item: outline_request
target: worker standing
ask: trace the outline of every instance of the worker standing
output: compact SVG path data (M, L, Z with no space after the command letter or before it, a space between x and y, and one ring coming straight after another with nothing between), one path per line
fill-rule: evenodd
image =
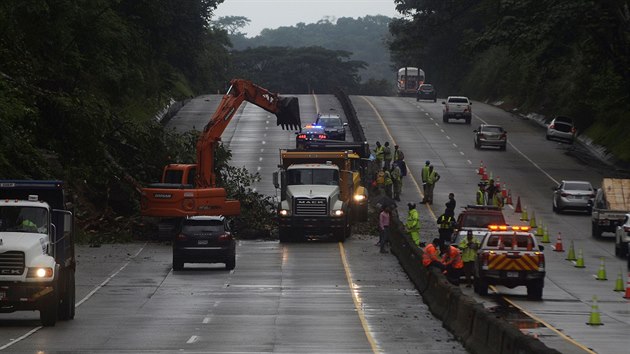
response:
M378 194L381 195L385 194L385 172L383 168L382 169L381 167L377 173L375 180L377 191L378 189Z
M399 149L399 145L395 145L394 148L393 157L393 161L403 161L404 159L404 153Z
M476 193L476 205L486 205L486 192L484 187L485 187L483 183L479 183L478 186L479 187Z
M446 275L447 279L450 282L455 285L459 285L459 281L464 266L459 249L451 245L442 244L440 248L442 255L442 261Z
M448 201L445 203L446 209L451 209L453 212L454 213L456 206L456 201L454 198L454 193L449 193L448 197Z
M393 199L397 201L400 201L400 194L402 190L402 177L400 168L398 163L396 162L392 164L391 171L391 176L393 184Z
M389 170L384 167L383 166L384 178L384 187L385 195L392 199L393 196L393 182L391 174Z
M444 213L438 217L437 221L439 234L440 236L439 240L442 245L446 244L450 244L452 234L454 229L455 223L453 210L449 209L445 209Z
M401 177L405 177L407 174L407 168L406 164L404 160L404 153L400 150L398 145L394 145L393 160L392 164L397 164L401 171Z
M434 240L423 249L422 260L423 266L428 269L434 267L444 271L444 265L441 261L439 257L439 253L438 249L439 245L439 239L435 238Z
M486 188L486 196L485 203L487 205L494 205L494 198L497 192L497 188L493 179L488 180L488 185Z
M475 237L472 230L467 230L467 237L461 241L458 246L461 251L462 249L462 259L464 267L464 271L467 283L466 287L471 287L473 274L474 270L474 262L476 257L476 253L479 248L480 244L479 240Z
M383 165L386 169L390 169L393 156L393 154L388 141L387 140L384 144L383 151L383 161L384 161Z
M377 140L375 149L373 151L379 168L381 168L383 166L384 154L384 149L382 145Z
M427 160L421 171L421 175L423 188L424 199L423 197L422 203L426 203L427 189L427 183L429 172L430 161L428 160Z
M383 206L380 214L379 215L379 222L380 236L379 241L380 249L380 253L387 253L387 245L389 237L389 231L391 215L389 206Z
M426 185L427 185L425 197L425 202L429 204L433 204L433 193L435 186L435 184L439 181L440 177L440 175L434 170L433 165L430 165L429 168L427 180Z
M408 203L408 207L409 209L406 222L405 223L405 229L410 235L413 242L418 247L420 243L419 235L421 224L419 219L419 215L415 203Z

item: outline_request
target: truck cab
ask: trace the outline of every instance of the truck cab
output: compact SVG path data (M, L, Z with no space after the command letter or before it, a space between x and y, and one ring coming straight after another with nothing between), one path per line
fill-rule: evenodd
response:
M67 320L74 318L75 310L75 257L74 253L73 214L64 208L63 185L60 181L0 181L0 313L29 310L38 310L43 326L53 326L58 319Z

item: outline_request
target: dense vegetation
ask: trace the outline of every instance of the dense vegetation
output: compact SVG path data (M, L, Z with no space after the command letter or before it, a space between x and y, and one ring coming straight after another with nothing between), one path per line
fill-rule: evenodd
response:
M194 137L175 135L165 131L154 117L168 102L202 92L214 92L226 83L227 37L224 31L216 31L208 26L211 12L219 1L135 0L7 0L0 2L0 123L4 129L0 139L0 178L62 179L68 181L80 200L79 217L88 229L97 228L119 215L132 215L137 212L135 191L122 181L125 172L143 183L156 180L167 162L194 162Z
M630 161L630 140L626 139L630 127L630 3L626 0L525 0L511 1L477 0L446 1L438 0L395 0L397 9L406 17L392 21L390 27L393 38L390 45L396 66L416 65L423 68L441 93L464 93L479 100L502 101L509 108L538 112L550 116L559 114L573 116L580 130L624 160Z
M358 19L344 17L337 19L325 18L315 23L309 24L299 23L294 26L281 27L276 29L264 29L259 36L248 38L238 29L249 21L246 17L229 16L217 19L213 24L226 30L233 45L232 54L236 62L243 61L239 57L246 57L246 62L253 53L260 55L268 55L276 61L281 62L284 55L291 55L295 61L300 55L309 56L304 60L315 59L321 55L322 49L311 51L306 48L324 48L334 53L340 53L340 60L356 63L364 62L366 66L359 66L356 75L353 79L358 80L356 84L344 85L351 93L387 95L392 93L395 80L395 72L392 68L387 43L389 36L388 28L391 18L384 16L366 16ZM286 47L282 52L265 49L256 50L260 47ZM337 81L344 79L351 73L341 75ZM287 70L277 66L271 70ZM298 64L286 61L284 63L294 65ZM329 76L318 76L319 80ZM302 71L307 75L316 74ZM323 64L329 64L328 58ZM329 86L333 83L322 85ZM300 90L305 89L301 85Z

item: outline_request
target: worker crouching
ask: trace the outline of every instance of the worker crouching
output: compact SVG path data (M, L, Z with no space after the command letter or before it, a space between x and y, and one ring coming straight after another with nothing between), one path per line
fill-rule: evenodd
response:
M439 248L440 240L436 237L432 242L427 245L423 250L422 259L423 266L428 269L433 267L438 269L442 271L445 269L444 265L439 257Z
M449 245L441 244L440 249L442 256L442 262L444 269L444 273L447 278L449 282L455 285L459 285L460 279L464 266L464 264L459 249L453 246Z

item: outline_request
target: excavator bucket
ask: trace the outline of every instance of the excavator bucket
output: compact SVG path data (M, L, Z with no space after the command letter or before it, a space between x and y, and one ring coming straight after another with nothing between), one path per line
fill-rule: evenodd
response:
M277 125L282 126L282 130L299 130L301 126L298 97L282 97L279 102L280 110L276 113L277 119Z

